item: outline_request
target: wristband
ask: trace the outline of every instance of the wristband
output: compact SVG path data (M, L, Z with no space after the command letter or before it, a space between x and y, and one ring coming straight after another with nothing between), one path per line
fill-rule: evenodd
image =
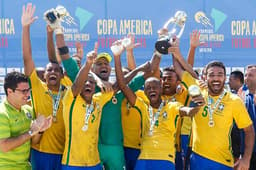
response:
M58 51L60 55L64 55L69 53L69 50L67 46L63 46L65 47L58 48Z

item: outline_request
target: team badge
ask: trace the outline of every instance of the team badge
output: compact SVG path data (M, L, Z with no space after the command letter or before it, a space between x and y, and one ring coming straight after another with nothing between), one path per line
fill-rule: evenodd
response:
M28 119L32 119L32 116L30 112L27 112L26 115Z
M218 107L219 112L220 111L223 111L224 107L224 104L220 103Z
M166 119L167 119L167 113L165 111L163 114L163 118Z

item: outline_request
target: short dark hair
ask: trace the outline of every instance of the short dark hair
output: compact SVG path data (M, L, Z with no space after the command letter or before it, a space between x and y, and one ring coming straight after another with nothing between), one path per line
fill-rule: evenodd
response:
M169 71L170 72L174 72L176 74L177 78L177 80L181 80L180 79L173 66L169 67L167 67L163 68L163 71L161 72Z
M212 61L208 63L205 70L206 74L208 73L208 69L212 67L219 67L223 69L224 70L224 74L226 74L226 69L223 63L219 61Z
M15 72L11 72L6 75L4 81L4 88L6 96L8 96L7 89L9 88L13 90L14 91L17 87L18 84L22 82L28 83L28 77L23 74L19 72L13 71Z
M166 71L175 72L176 73L174 69L174 67L165 67L164 69L163 67L163 72Z
M232 75L235 77L233 78L239 79L239 80L243 85L244 83L244 74L239 70L234 70L236 71L232 71L230 74L230 76Z
M63 67L56 61L50 61L46 66L46 68L49 63L56 64L58 65L60 69L60 72L63 76L64 72Z

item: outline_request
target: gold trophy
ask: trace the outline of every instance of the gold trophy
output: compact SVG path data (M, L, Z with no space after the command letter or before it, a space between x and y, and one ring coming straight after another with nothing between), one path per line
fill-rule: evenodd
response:
M201 92L199 86L195 85L191 85L190 87L189 85L188 92L191 97L195 97L201 95ZM191 101L189 106L191 107L195 107L198 106L195 102Z
M178 38L180 38L183 33L185 27L185 23L187 18L187 14L183 11L177 11L174 17L172 17L164 24L163 29L165 29L169 32L168 33L159 35L159 37L155 45L156 50L160 53L163 54L168 54L168 49L175 40L176 36Z

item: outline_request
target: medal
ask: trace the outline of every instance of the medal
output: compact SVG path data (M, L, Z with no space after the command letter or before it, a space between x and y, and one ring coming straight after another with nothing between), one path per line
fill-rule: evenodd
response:
M117 100L115 96L112 97L112 102L113 104L117 104L118 101Z
M214 121L213 120L209 120L208 125L210 127L214 127Z

